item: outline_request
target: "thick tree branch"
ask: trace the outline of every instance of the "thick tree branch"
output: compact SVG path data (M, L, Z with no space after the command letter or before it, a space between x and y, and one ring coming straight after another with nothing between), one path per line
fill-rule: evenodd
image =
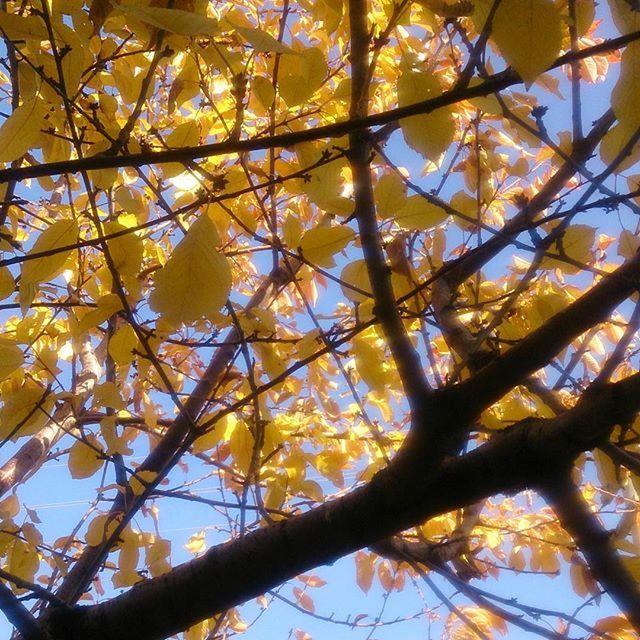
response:
M428 387L418 354L411 344L399 313L395 295L391 284L390 271L385 259L378 230L370 166L371 156L371 145L366 131L358 130L350 134L350 149L348 154L354 188L354 215L358 223L360 239L375 302L375 312L379 319L399 373L408 401L413 412L420 410ZM368 102L369 63L368 58L370 37L367 28L367 8L365 0L350 0L352 87L350 114L351 119L366 117Z
M368 484L339 499L326 503L316 509L250 533L243 537L211 549L204 555L161 576L137 585L123 595L98 605L67 610L51 610L49 622L52 637L73 640L90 637L94 640L157 640L188 627L198 621L239 604L313 567L331 562L344 555L445 512L462 507L497 493L510 493L542 485L552 473L569 468L575 457L606 439L615 424L627 419L640 409L640 373L620 382L604 387L585 397L575 408L556 418L548 420L526 420L496 435L492 440L462 457L447 459L433 481L422 484L420 495L410 504L400 497L408 488L399 486L393 468L401 457L395 459Z
M51 635L36 620L33 616L4 583L0 583L0 608L10 622L20 633L23 640L52 640Z

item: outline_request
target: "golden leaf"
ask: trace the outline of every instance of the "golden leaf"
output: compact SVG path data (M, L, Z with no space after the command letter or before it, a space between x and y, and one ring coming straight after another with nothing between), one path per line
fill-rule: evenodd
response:
M558 5L550 0L503 0L495 14L492 25L491 38L497 45L508 64L528 83L532 82L553 63L560 53L562 42L562 17Z
M36 142L44 125L44 118L46 111L43 101L36 97L17 107L9 117L4 122L0 128L0 162L10 162L23 156Z
M83 440L77 440L69 451L68 462L69 471L74 479L87 478L95 474L104 465L104 457L101 456L101 447L97 439L94 435L90 434Z
M182 323L189 323L216 312L226 302L231 286L231 273L226 258L217 252L215 248L219 241L216 228L207 215L201 215L199 219L192 225L184 239L175 247L171 256L165 265L155 275L154 287L150 297L150 307L160 313L176 326Z

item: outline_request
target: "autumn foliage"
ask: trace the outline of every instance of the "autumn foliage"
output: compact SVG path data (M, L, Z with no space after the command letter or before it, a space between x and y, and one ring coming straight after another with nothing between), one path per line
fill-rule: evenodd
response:
M354 614L341 621L316 606L315 593L346 590L323 577L322 566L351 554L353 588L373 596L424 591L424 608L406 613L450 640L524 634L628 640L640 633L640 446L638 349L640 266L640 6L632 0L241 0L3 0L0 6L0 113L0 608L23 640L156 640L175 636L200 640L250 633L254 620L291 609L305 615L290 636L305 640L304 617L383 638L380 613ZM518 575L525 595L531 574L548 575L549 587L597 607L549 610L491 588L507 575ZM73 519L32 506L75 494L78 486L91 495L83 516ZM181 539L169 530L192 520L210 523Z

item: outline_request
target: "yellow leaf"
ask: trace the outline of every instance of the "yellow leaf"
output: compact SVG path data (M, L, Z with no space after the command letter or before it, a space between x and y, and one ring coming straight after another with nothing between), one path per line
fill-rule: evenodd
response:
M390 217L403 205L406 200L406 188L400 177L395 173L384 175L380 178L375 186L374 191L377 213L383 218Z
M127 438L118 435L115 415L110 415L103 418L100 422L100 433L107 447L106 451L107 455L121 454L125 455L129 455L133 452L128 445ZM151 426L148 422L147 426Z
M626 259L632 258L636 253L640 245L640 237L633 233L625 229L621 233L619 237L618 251L618 255Z
M69 97L73 98L78 90L79 84L83 74L87 67L93 62L93 57L89 54L87 44L74 29L62 23L58 23L55 28L57 38L63 43L65 52L61 59L60 64L64 80L65 88ZM51 71L57 79L58 74L57 69L54 71L55 66L52 59L47 60L51 66Z
M201 622L188 628L184 633L184 640L204 640L205 636L207 630L204 622Z
M138 496L143 494L149 485L153 483L157 476L157 472L146 470L148 471L137 471L130 479L130 485L134 495Z
M540 294L532 300L536 311L540 314L541 324L544 323L556 314L563 310L570 301L568 298L558 293L553 292Z
M577 0L575 4L576 22L576 29L578 37L582 37L587 33L593 22L595 17L595 0Z
M355 357L355 362L356 368L360 376L369 387L375 391L380 391L384 389L387 378L384 366L384 355L382 351L371 344L368 340L363 337L359 337L354 339L352 351Z
M6 299L8 297L14 292L15 288L15 282L13 277L10 271L7 267L0 267L0 300Z
M101 454L102 449L97 439L93 434L89 434L84 440L77 440L71 448L69 452L68 463L69 470L73 479L87 478L95 474L103 466L104 458Z
M255 442L254 438L245 423L237 422L229 439L229 445L231 453L236 464L240 471L245 475L249 472L253 455Z
M179 125L166 137L165 141L168 147L174 148L188 146L194 146L198 144L200 137L199 128L196 120L190 120ZM180 165L182 172L184 169L184 165Z
M442 154L447 150L455 134L455 123L449 110L445 108L440 108L428 114L403 118L400 122L404 138L408 145L428 159L437 162ZM398 102L399 107L410 105L439 96L442 92L439 82L433 74L425 72L407 69L400 77L397 84Z
M25 261L22 266L20 286L20 302L23 312L31 303L35 295L37 284L55 275L63 266L72 249L72 245L77 241L78 231L78 226L74 219L66 219L55 222L42 232L27 255L29 256L41 253L51 252L51 254ZM64 250L59 249L67 246L71 247Z
M124 409L126 405L121 396L117 386L112 382L105 382L95 387L94 394L94 404L120 410Z
M287 364L287 360L281 356L280 352L273 346L266 343L258 344L254 345L254 348L259 357L263 369L265 373L271 380L281 375L285 371Z
M192 450L196 453L200 453L212 449L220 442L224 435L224 430L223 425L217 424L216 426L197 438L192 445Z
M4 379L20 367L24 361L24 356L22 350L16 345L8 341L0 340L0 380Z
M24 155L36 142L43 126L46 110L43 102L39 98L34 98L17 107L9 117L4 122L0 128L0 162L10 162Z
M493 20L491 37L508 63L522 78L527 83L531 83L550 66L560 53L562 42L562 16L558 5L550 0L503 0L500 5Z
M226 22L250 44L256 52L262 52L291 53L291 49L277 40L272 36L266 32L260 29L247 27L236 24L227 18Z
M356 568L356 581L361 590L365 593L368 593L372 585L374 573L374 559L372 554L362 551L358 551L355 556Z
M115 268L121 276L134 275L139 272L143 256L144 250L142 239L136 235L132 230L125 234L112 239L107 240L107 246ZM104 224L104 231L105 235L109 235L120 232L127 231L126 227L116 222L109 222Z
M282 225L282 233L281 235L285 245L289 247L295 248L299 246L300 240L304 232L304 228L299 215L291 214L286 216Z
M357 260L349 263L342 271L340 278L343 283L342 290L346 297L354 302L362 302L372 299L372 292L366 264L364 260Z
M324 55L321 49L316 47L311 47L283 55L280 60L278 90L279 94L290 107L307 102L317 90L321 87L327 76L327 66Z
M630 137L640 125L640 43L636 41L628 44L622 55L619 78L611 95L611 104L619 123Z
M121 586L130 586L141 579L136 570L139 559L139 548L137 535L121 535L122 541L120 548L118 560L119 574L122 574L119 580L123 580ZM115 585L115 579L118 574L114 578L114 587Z
M631 139L635 131L624 124L616 124L605 135L600 146L600 156L603 162L607 165L612 165L614 161L620 155ZM640 160L640 144L636 143L629 153L620 161L615 168L615 172L618 173L627 169Z
M13 518L19 513L20 509L20 503L16 494L12 493L11 495L4 499L0 503L0 518L4 519Z
M592 249L595 239L595 228L585 225L573 225L566 229L549 253L562 255L584 264L590 263L593 253ZM580 271L580 267L553 258L545 257L541 264L541 268L557 268L566 273L576 273Z
M265 110L271 107L275 98L275 92L271 80L264 76L257 75L252 78L252 90L262 106Z
M118 526L119 522L118 518L111 517L107 514L102 514L95 517L89 524L85 537L86 543L90 546L97 546L101 544L112 535Z
M197 61L191 56L187 56L185 60L181 71L175 78L172 84L168 98L168 109L170 115L176 108L180 108L184 103L198 95L200 91L200 69ZM183 170L185 165L182 165Z
M401 227L405 229L416 230L427 230L445 221L448 214L441 208L429 202L420 195L415 195L408 198L403 207L395 212L394 221Z
M138 346L138 339L134 330L128 323L118 329L109 341L108 350L109 354L117 365L124 366L132 362L135 357L134 351Z
M0 438L4 439L13 434L12 438L36 434L49 419L55 402L55 394L47 394L46 390L31 378L26 378L20 387L14 390L3 389L3 406L0 412Z
M338 226L332 227L324 226L320 226L306 231L300 241L300 249L304 258L313 264L323 267L330 267L335 266L334 255L344 249L354 236L353 230L346 226Z
M439 15L443 17L450 18L466 16L472 15L474 8L472 0L416 0L422 5Z
M9 556L8 570L12 575L32 583L40 564L39 554L37 550L27 543L19 539L16 539L11 549ZM23 589L16 589L16 593L21 593Z
M97 302L97 307L88 312L84 315L79 323L78 330L81 334L93 327L101 324L122 308L122 303L118 295L109 293L99 298Z
M144 580L144 579L139 573L132 569L130 570L120 570L115 572L112 577L112 583L114 588L123 588L132 586Z
M150 25L169 32L185 36L206 35L214 35L218 30L218 22L214 19L195 13L178 9L172 9L153 6L146 6L128 2L119 4L116 10L126 15L137 18Z
M312 613L315 612L315 606L312 598L306 593L298 587L293 587L293 592L294 596L302 608Z
M195 555L206 552L206 534L204 530L200 530L189 538L188 542L185 544L185 548L191 553Z
M175 248L166 265L155 274L155 285L150 297L150 306L175 325L192 322L200 318L217 312L227 299L231 286L231 272L225 257L216 252L214 248L219 242L217 230L207 215L201 215L199 219L191 226L186 236Z
M171 541L159 539L146 549L145 558L145 563L153 578L154 577L164 574L171 570L171 566L168 560L171 552Z
M32 39L41 41L49 39L48 31L44 22L41 18L35 15L25 16L21 16L9 13L4 10L0 13L0 27L7 35L12 40Z
M640 29L640 13L629 0L609 0L609 5L612 17L615 25L622 34L630 33Z
M163 539L159 539L154 542L146 549L145 556L146 564L150 564L166 558L170 555L171 549L171 541Z

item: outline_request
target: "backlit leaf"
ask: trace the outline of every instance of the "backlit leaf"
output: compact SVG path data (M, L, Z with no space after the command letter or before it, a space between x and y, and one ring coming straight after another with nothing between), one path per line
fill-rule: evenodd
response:
M565 231L555 245L549 253L561 255L581 263L588 263L592 258L592 250L595 239L595 229L587 225L572 225ZM557 268L569 273L575 273L580 270L578 266L552 258L545 258L540 265L545 268Z
M280 65L278 89L280 95L290 107L306 102L324 82L327 72L327 67L324 55L321 49L317 47L311 47L283 55L280 60Z
M236 422L229 439L230 450L234 460L240 471L245 475L249 472L254 451L255 441L253 436L244 422Z
M83 440L77 440L70 450L68 460L68 466L72 477L76 479L81 478L88 478L97 472L104 465L104 458L100 455L101 449L100 445L94 435L90 434Z
M640 29L640 13L634 5L634 2L629 0L609 0L608 2L615 25L621 34L626 34Z
M132 326L127 324L118 329L110 339L108 349L109 354L117 365L124 366L132 362L135 357L134 351L138 345L138 338Z
M272 36L266 32L260 29L247 27L239 25L227 20L234 30L238 32L253 48L256 52L269 52L284 53L291 52L291 49L277 40Z
M368 593L371 588L374 574L374 562L372 554L363 551L359 551L355 554L356 570L356 581L361 590L365 593Z
M618 255L626 259L632 258L635 254L640 246L640 237L630 231L624 229L619 236Z
M7 377L24 363L24 356L22 350L17 345L10 342L0 341L0 380L1 380Z
M406 188L400 177L395 173L383 175L378 181L375 186L374 191L377 213L382 217L389 217L393 216L406 200Z
M342 285L342 289L345 296L354 302L362 302L372 299L371 286L366 264L364 260L354 260L345 266L341 274L340 279L349 286Z
M440 108L428 114L403 118L400 122L404 138L409 146L420 153L428 159L436 162L449 146L455 134L455 122L448 108ZM436 77L430 73L406 69L397 82L398 106L402 107L437 97L442 93L442 89Z
M41 561L40 560L38 550L22 540L16 539L12 547L9 555L8 570L12 575L32 583ZM21 593L23 589L18 589L17 592Z
M7 34L10 39L15 40L32 39L40 41L50 39L47 28L41 17L34 15L22 16L8 12L4 9L0 14L0 28Z
M169 32L185 36L206 35L214 35L218 30L218 21L200 14L182 10L143 5L127 2L118 5L117 10L125 14L137 18L150 25Z
M231 273L226 258L217 252L215 248L219 241L218 234L212 221L205 215L201 215L197 221L192 225L184 239L175 247L171 256L165 265L155 275L155 285L150 297L150 306L175 325L192 322L219 310L227 299L231 286Z
M493 20L491 38L497 45L508 64L528 83L533 82L559 55L562 43L562 17L558 5L550 0L502 0Z
M294 596L302 608L313 613L315 610L315 606L312 598L308 594L298 587L293 587L293 592Z
M401 227L405 229L416 230L427 230L443 222L447 219L448 215L443 209L429 202L420 195L415 195L408 198L402 207L398 209L393 217L394 221Z
M308 260L313 264L323 267L330 267L335 265L333 258L335 254L344 249L354 236L353 230L346 226L321 226L308 230L302 237L300 243L300 247L303 257Z
M107 514L100 514L91 521L87 529L85 536L86 543L90 546L98 546L111 536L117 527L118 525L118 519L110 516Z
M11 437L13 439L37 433L50 418L55 401L55 394L47 393L45 388L28 377L17 389L3 389L3 406L0 412L0 439Z
M185 544L185 548L192 554L197 555L206 552L206 533L204 530L200 530L189 538L188 542Z
M132 230L124 235L107 240L107 246L115 269L121 276L130 275L134 275L139 271L144 251L142 239L136 235ZM110 235L116 233L126 232L128 228L116 222L109 222L104 225L104 231L105 235Z
M18 106L4 122L0 128L0 162L10 162L24 155L36 142L44 125L44 118L46 111L43 101L36 97Z
M30 256L42 253L47 254L24 262L22 268L20 286L20 301L23 313L35 296L37 284L53 276L61 269L72 250L71 246L77 241L78 231L78 226L74 219L66 219L57 221L45 229L39 236L27 255ZM67 249L60 250L64 247L71 247Z
M640 125L640 42L630 42L622 54L619 79L612 93L612 107L621 127L630 137Z
M353 353L355 357L356 368L361 377L370 388L375 391L380 391L384 389L387 378L384 366L384 353L373 345L366 338L362 337L354 340L353 347Z
M7 267L0 267L0 300L4 299L10 296L15 290L15 281L10 271Z

